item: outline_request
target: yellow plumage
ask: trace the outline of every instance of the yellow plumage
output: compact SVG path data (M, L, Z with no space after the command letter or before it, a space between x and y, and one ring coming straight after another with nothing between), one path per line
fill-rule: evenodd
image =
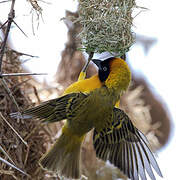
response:
M92 91L97 88L100 88L102 85L102 83L99 79L98 75L96 75L92 76L92 77L88 79L83 79L82 81L82 79L72 84L64 91L63 95L67 95L65 94L80 92L87 93L87 94L91 92L89 91Z
M81 145L87 132L94 128L94 135L93 139L97 157L98 157L104 160L108 160L123 171L126 175L132 179L137 179L139 174L143 180L147 179L143 169L146 169L152 180L156 180L150 167L152 165L158 174L162 177L160 170L141 133L134 127L126 114L121 110L114 108L120 97L128 88L131 78L131 73L125 61L119 58L110 58L104 61L92 60L99 68L98 74L88 79L84 79L84 74L81 74L79 81L69 86L65 91L62 97L57 98L43 103L36 107L24 111L22 115L24 118L29 117L37 117L43 120L43 122L54 122L66 119L66 122L63 127L61 135L53 146L40 160L40 165L44 168L69 178L80 178L80 151ZM18 116L16 113L11 116Z

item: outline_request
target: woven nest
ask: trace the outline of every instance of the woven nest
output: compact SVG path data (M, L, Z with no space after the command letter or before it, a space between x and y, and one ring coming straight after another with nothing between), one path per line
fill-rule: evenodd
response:
M107 51L118 55L122 55L129 50L129 48L134 42L134 38L133 33L131 30L133 17L132 19L132 12L136 5L134 0L115 0L111 1L103 0L79 0L79 8L78 10L79 18L73 20L81 25L82 29L78 36L81 40L82 46L79 48L84 50L89 53L90 52L101 53Z
M0 83L0 108L2 115L0 119L0 145L2 149L6 152L6 155L1 152L0 157L12 163L14 162L14 165L19 168L31 175L32 178L38 176L40 180L44 175L43 171L39 169L38 161L42 154L46 150L43 145L45 141L44 138L44 133L41 133L40 130L41 126L37 121L33 120L24 121L20 120L11 119L8 115L12 112L17 112L17 107L9 96L1 80ZM7 77L9 78L4 79L12 92L14 96L16 101L20 108L25 108L29 107L32 103L28 96L25 92L26 90L25 83L27 80L27 78ZM13 51L7 50L3 60L3 66L2 64L3 73L23 72L19 59L19 55ZM6 180L13 179L27 179L27 177L23 175L19 172L4 163L0 162L0 179ZM26 146L22 140L14 133L13 128L18 134L28 145ZM9 157L8 159L7 154Z

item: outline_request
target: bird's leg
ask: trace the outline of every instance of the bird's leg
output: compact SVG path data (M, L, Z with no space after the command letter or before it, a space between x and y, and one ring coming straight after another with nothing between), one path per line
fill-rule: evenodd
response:
M90 52L89 55L87 63L85 65L79 75L78 81L83 80L84 80L86 76L86 72L89 64L92 58L94 53L92 52Z

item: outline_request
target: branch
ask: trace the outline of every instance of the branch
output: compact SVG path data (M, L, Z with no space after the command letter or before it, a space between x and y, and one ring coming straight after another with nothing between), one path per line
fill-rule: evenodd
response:
M28 37L26 34L14 20L13 21L13 22L23 34L27 37Z
M1 1L0 3L4 3L12 1L10 0L3 0L5 1Z
M4 54L7 41L8 36L10 31L11 25L15 16L14 6L15 4L15 0L12 0L12 2L10 12L8 15L8 19L7 23L8 21L7 27L5 33L4 42L3 40L2 45L0 51L0 71L1 73L2 62Z
M39 56L32 55L30 54L24 53L11 49L9 50L15 53L20 56L28 56L34 58L39 58Z
M1 26L0 29L1 29L5 26L8 21L9 20L5 21Z
M47 75L47 73L10 73L8 74L0 74L0 78L4 77L17 76L25 76L38 75Z

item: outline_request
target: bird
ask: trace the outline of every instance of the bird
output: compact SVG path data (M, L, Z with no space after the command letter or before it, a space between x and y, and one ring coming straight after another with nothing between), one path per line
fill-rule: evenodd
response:
M161 178L162 174L153 154L148 146L147 138L136 128L134 126L125 112L115 107L115 104L128 88L131 80L131 72L126 62L120 58L113 57L102 61L95 59L91 60L98 66L98 73L90 78L78 81L69 86L65 91L62 96L45 102L37 106L23 111L21 115L18 113L12 113L11 116L16 117L20 116L25 119L35 117L41 119L42 122L49 123L65 120L67 120L62 128L62 133L55 143L40 160L39 162L42 168L52 171L61 176L74 179L80 178L80 149L86 135L90 130L94 129L93 142L97 157L103 160L108 160L122 171L131 179L136 180L140 177L144 180L146 179L145 169L152 180L156 180L151 167L152 166Z

